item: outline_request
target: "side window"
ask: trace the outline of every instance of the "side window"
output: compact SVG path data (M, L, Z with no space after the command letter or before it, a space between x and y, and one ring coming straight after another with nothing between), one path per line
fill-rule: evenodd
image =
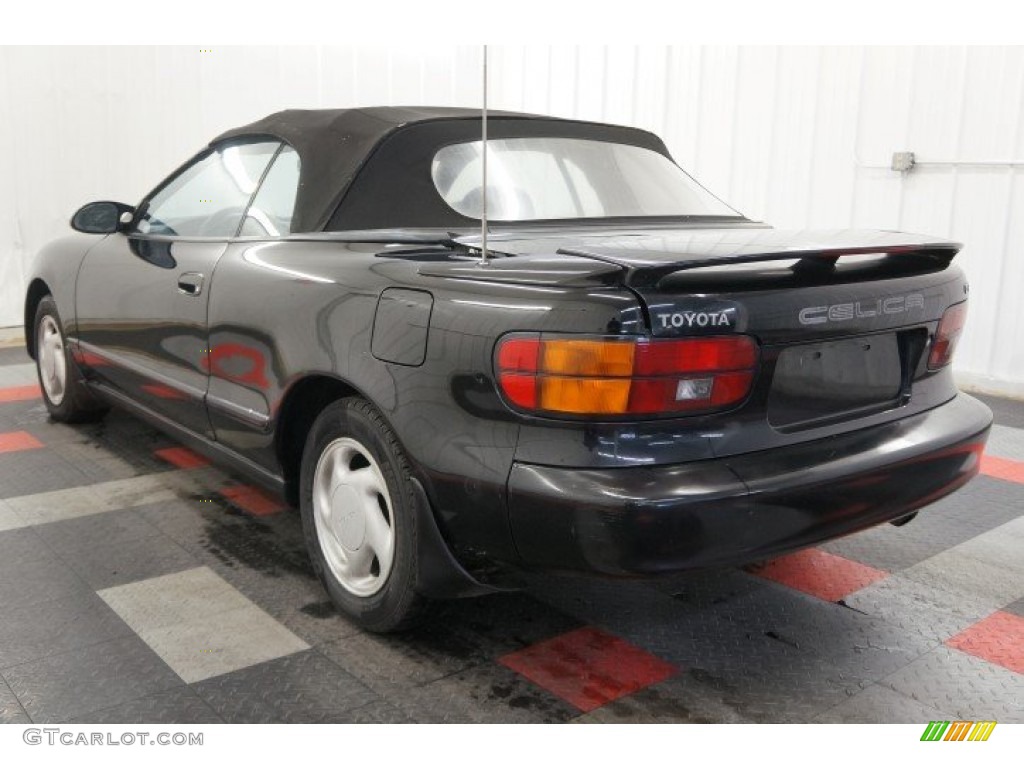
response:
M189 166L152 197L142 219L138 223L138 232L145 234L234 238L246 206L255 191L268 164L280 145L280 142L260 142L219 147Z
M299 182L300 162L298 154L292 147L284 146L274 161L247 213L242 226L241 236L276 237L291 234L291 226Z

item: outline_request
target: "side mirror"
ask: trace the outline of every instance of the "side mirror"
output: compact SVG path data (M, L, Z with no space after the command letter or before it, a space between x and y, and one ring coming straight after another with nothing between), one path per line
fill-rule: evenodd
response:
M134 208L125 204L109 201L100 201L87 204L78 210L71 219L71 227L77 231L90 234L110 234L118 231L122 228L124 215L128 213L128 219L130 223Z

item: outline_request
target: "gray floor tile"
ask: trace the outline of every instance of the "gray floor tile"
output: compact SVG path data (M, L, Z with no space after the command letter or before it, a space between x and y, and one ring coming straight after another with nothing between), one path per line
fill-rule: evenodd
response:
M816 718L816 722L827 723L862 723L895 724L920 723L922 726L934 720L942 720L944 716L942 712L886 686L875 684L868 687L834 707L829 709Z
M67 442L48 445L48 449L75 466L85 476L87 483L95 483L132 478L146 472L131 462L112 454L105 448L93 442Z
M896 574L846 597L845 602L852 608L882 619L905 631L915 633L939 644L992 612L1002 603L976 597L967 590L927 584L900 574Z
M30 451L7 453L0 462L0 496L6 499L79 486L89 483L87 477L71 463L52 452L44 448Z
M975 393L971 393L973 397L982 401L992 409L994 416L995 424L1024 429L1024 408L1018 400L997 397Z
M829 602L811 599L796 593L790 592L777 595L770 604L764 600L764 593L753 593L730 603L729 608L739 623L773 640L791 645L804 653L814 656L837 671L861 679L876 680L905 665L936 646L937 640L893 625L883 619Z
M398 703L414 721L422 723L566 723L580 714L578 710L508 669L497 665L488 664L470 668L428 684L408 689Z
M90 516L86 516L39 525L36 529L37 534L58 554L78 554L82 551L92 549L104 543L120 545L137 540L161 535L160 531L132 509L123 509Z
M889 687L937 710L948 720L992 720L1009 723L1024 723L1024 676L953 649L939 647L882 680L880 684Z
M103 545L91 551L61 556L93 589L99 590L147 579L195 567L198 562L175 543L161 536L131 541L121 546Z
M719 693L699 683L685 673L620 699L615 700L576 719L576 723L608 724L685 723L733 723L748 722L732 706L725 702Z
M325 593L321 593L318 600L303 602L299 605L285 608L265 607L271 615L312 646L319 646L359 634L362 630L352 621L338 612Z
M977 547L970 550L955 548L945 551L903 571L901 575L925 585L968 593L975 601L1003 605L1024 596L1024 560L1020 560L1020 566L1013 568L1006 563L996 562L1001 559L999 550L1004 548L996 538L988 542L988 552L979 552ZM1006 555L1011 556L1010 546L1005 546Z
M377 700L367 705L346 711L343 718L346 723L359 724L409 724L414 722L405 712L395 705L383 700Z
M19 724L29 724L31 720L4 679L0 676L0 725Z
M49 601L12 608L5 608L3 621L0 625L0 669L89 646L118 637L131 636L133 631L95 594L88 592L77 592L72 595Z
M62 722L83 713L111 707L180 685L180 679L137 637L124 637L4 669L3 674L14 693L33 720Z
M0 365L0 388L20 386L37 383L38 379L35 363L26 357L25 361L21 361L11 364Z
M414 634L394 637L360 634L320 645L319 650L327 657L372 689L390 697L398 697L411 686L428 683L490 660L470 635L453 628L447 631L420 630Z
M894 572L910 567L924 560L1014 520L1020 515L1020 504L1014 488L1005 482L980 475L966 486L952 495L923 509L911 523L900 527L885 524L854 535L822 544L822 549L883 570Z
M1024 428L1006 426L995 424L991 429L985 453L1017 461L1024 461Z
M435 607L433 615L417 628L397 636L358 634L326 642L318 647L323 653L376 691L400 697L407 687L428 683L480 664L487 664L502 655L578 627L580 622L540 603L531 597L520 594L490 595L479 600L457 601Z
M1022 598L1002 607L1002 610L1019 616L1024 617L1024 598Z
M349 713L378 701L379 697L339 667L315 651L309 650L264 663L195 684L193 688L225 721L233 723L309 723L350 722Z
M764 580L739 569L717 569L710 571L700 571L692 573L686 573L652 582L650 586L660 592L670 595L675 599L695 609L714 607L748 594L768 588Z
M39 525L36 529L39 536L95 590L188 569L197 565L196 560L157 528L133 511L128 509L81 517L54 523Z
M219 723L224 722L206 702L187 686L183 685L176 688L150 695L108 708L84 713L70 720L69 722L107 724L200 724Z
M883 525L821 547L893 574L846 598L847 607L819 600L735 569L674 576L650 582L622 582L544 575L531 579L530 591L440 606L421 629L398 637L369 636L335 610L309 567L299 517L290 512L259 520L239 514L216 495L219 488L238 479L213 467L179 473L152 453L171 444L166 436L116 408L100 423L69 426L50 421L41 401L0 404L0 431L26 430L45 444L44 449L0 456L0 721L61 720L108 723L303 722L386 723L417 722L921 722L959 718L1022 721L1021 675L941 645L944 640L998 609L1024 616L1024 486L981 476L901 529ZM501 655L584 625L599 626L679 667L678 675L584 714L495 662ZM992 400L998 421L989 443L989 454L1024 461L1024 404ZM0 383L33 374L21 349L0 353ZM125 620L130 621L172 664L144 644Z
M31 528L0 532L0 605L6 610L92 592L87 584L46 546Z
M26 523L18 513L0 498L0 533L10 530L26 527Z
M28 355L25 347L23 338L15 338L7 339L6 337L0 346L0 366L15 365L30 363L34 365L34 361ZM5 329L6 332L11 332L11 329ZM17 329L13 329L13 333L17 333Z

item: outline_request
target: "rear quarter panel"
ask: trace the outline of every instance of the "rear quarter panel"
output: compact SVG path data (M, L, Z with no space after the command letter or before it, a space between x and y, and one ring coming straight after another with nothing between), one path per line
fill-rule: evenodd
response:
M497 337L511 330L553 330L604 333L613 328L637 327L640 316L638 300L630 292L617 289L518 285L421 276L418 261L377 257L382 246L294 241L232 245L217 266L212 283L209 314L211 362L210 412L218 440L262 465L279 472L274 436L283 401L291 388L308 375L330 375L346 383L377 406L394 429L430 497L443 529L462 560L472 566L474 558L516 560L506 517L505 493L522 422L503 405L495 390L491 363ZM381 361L372 354L373 325L381 292L398 287L430 292L433 299L425 356L420 366Z

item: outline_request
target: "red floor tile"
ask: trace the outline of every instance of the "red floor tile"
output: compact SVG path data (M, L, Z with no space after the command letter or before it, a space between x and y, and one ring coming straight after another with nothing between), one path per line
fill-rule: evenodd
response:
M748 569L751 573L828 601L837 601L870 584L886 577L888 573L818 549L811 548L778 558L762 566L755 566Z
M35 449L43 447L43 443L29 433L22 431L15 432L0 433L0 453L20 451Z
M1024 462L988 455L982 455L980 473L996 478L1024 484Z
M7 402L11 402L40 399L41 395L41 391L38 384L0 388L0 403Z
M218 493L230 501L234 505L255 516L269 516L283 511L287 508L283 501L253 486L241 485L235 485L220 489Z
M584 627L503 656L497 661L581 710L587 712L668 678L677 673L678 669L651 654L597 628Z
M156 456L181 469L191 469L209 465L210 461L204 457L184 447L172 447L158 450L154 452Z
M1024 676L1024 618L1007 612L998 611L946 641L946 645L987 661L1002 666Z

